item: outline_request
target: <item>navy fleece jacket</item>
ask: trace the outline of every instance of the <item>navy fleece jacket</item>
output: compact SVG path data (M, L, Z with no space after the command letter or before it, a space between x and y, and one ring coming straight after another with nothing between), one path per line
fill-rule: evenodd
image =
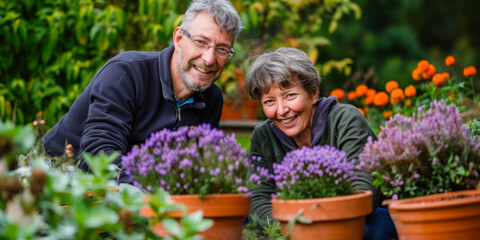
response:
M204 123L210 123L214 127L218 127L223 105L223 97L220 89L214 84L202 93L195 92L192 96L193 102L178 107L174 97L170 67L170 61L175 48L171 46L160 52L140 52L132 51L120 53L109 61L99 70L83 93L78 97L69 110L60 120L44 137L44 143L48 154L52 156L63 155L66 142L72 144L75 156L84 151L94 154L103 151L108 154L117 151L124 155L131 150L133 145L143 143L151 134L164 128L175 129L181 126L194 126ZM79 167L86 171L90 171L87 164L83 162ZM114 162L120 166L120 157Z

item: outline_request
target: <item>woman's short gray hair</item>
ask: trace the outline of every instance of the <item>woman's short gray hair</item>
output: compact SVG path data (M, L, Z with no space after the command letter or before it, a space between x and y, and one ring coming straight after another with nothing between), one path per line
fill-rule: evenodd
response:
M198 13L208 13L212 15L215 22L219 25L220 29L224 29L225 28L227 32L233 34L234 40L243 27L238 13L231 3L227 0L194 0L190 5L185 13L184 17L180 26L182 28L188 29L189 25L193 22Z
M321 79L313 63L303 51L295 48L285 48L283 47L276 50L262 54L253 58L253 62L247 72L246 77L246 89L249 95L255 100L260 101L263 94L265 94L269 92L272 86L277 85L281 88L287 88L295 85L299 83L311 95L318 93Z

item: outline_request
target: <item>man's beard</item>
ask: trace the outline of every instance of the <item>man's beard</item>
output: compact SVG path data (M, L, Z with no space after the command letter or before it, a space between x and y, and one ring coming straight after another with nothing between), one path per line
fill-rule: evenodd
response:
M184 84L191 90L199 92L203 92L204 91L211 86L211 84L217 80L218 79L220 75L217 77L215 77L213 81L207 85L196 85L192 79L188 76L187 71L188 69L183 69L182 66L181 55L182 57L182 50L183 49L179 48L179 53L177 57L177 65L179 72L181 78ZM188 68L188 63L186 67L187 68Z

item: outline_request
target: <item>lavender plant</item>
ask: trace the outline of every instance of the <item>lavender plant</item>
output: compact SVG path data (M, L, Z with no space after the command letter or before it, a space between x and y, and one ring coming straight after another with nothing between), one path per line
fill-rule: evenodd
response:
M380 188L383 194L394 199L399 199L452 191L475 188L480 178L480 136L472 136L463 123L458 110L453 104L448 106L442 101L434 101L426 113L421 106L412 117L406 117L398 114L386 122L377 142L369 138L364 150L359 157L358 169L372 172L375 179L373 185Z
M122 157L122 163L127 174L133 177L135 186L151 191L155 188L161 188L174 195L183 194L198 194L202 197L206 194L223 193L241 193L249 191L244 180L250 163L245 150L238 145L233 134L225 135L223 131L212 128L207 123L194 128L182 127L175 131L164 129L151 135L141 146L134 146L128 154Z
M253 174L249 177L251 181L262 176L275 180L276 186L276 198L281 199L306 199L330 197L349 195L354 193L351 181L353 180L354 168L354 160L349 161L346 157L346 153L328 145L323 146L316 146L312 148L303 147L287 153L283 160L280 164L276 163L273 164L274 174L268 174L268 170L264 169L257 169L260 175Z

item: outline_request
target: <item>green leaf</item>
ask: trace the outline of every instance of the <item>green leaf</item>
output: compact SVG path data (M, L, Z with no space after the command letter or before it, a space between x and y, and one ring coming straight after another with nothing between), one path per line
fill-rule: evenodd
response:
M118 217L117 213L113 210L105 207L98 207L94 208L86 214L85 215L86 219L85 222L85 226L89 228L97 228L106 225L114 224L118 222Z
M178 237L182 236L182 230L180 226L177 221L171 218L166 218L162 220L163 227L164 226L168 231L169 232L173 234L173 235Z

